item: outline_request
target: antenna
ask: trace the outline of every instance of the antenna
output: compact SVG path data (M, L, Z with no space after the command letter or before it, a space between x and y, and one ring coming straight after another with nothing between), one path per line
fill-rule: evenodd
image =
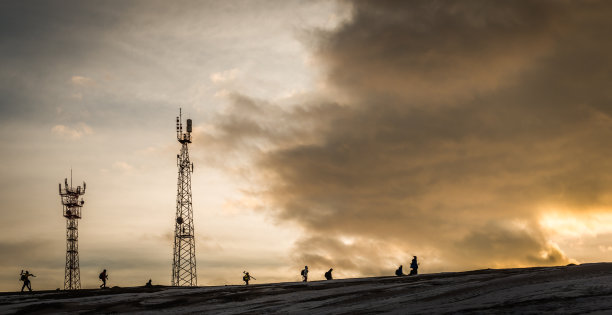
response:
M187 126L185 134L183 131L182 118L182 110L180 107L179 112L179 116L177 116L176 127L177 125L177 140L182 144L187 143L191 143L192 121L191 119L187 119Z
M180 140L180 134L179 123L180 119L178 115L176 118L176 126L177 140Z
M181 135L183 130L182 121L182 110L180 107L179 112L180 121L179 119L180 125L180 129Z

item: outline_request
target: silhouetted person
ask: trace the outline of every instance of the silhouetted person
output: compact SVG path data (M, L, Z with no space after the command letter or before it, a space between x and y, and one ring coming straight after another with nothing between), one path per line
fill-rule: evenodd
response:
M333 268L330 268L330 270L326 272L325 271L324 277L325 275L326 280L333 280L332 274Z
M401 264L398 269L395 271L395 275L398 276L405 276L405 274L403 274L403 267Z
M308 272L308 266L304 266L306 267L301 271L301 274L303 278L303 282L307 282Z
M245 281L245 284L248 285L250 280L252 279L255 280L257 279L255 278L248 273L250 272L243 271L244 275L243 277L243 281Z
M108 278L107 272L105 268L99 275L99 279L103 282L101 286L100 284L100 288L105 288L106 286L106 281Z
M149 280L145 285L145 287L152 287L152 281L150 278Z
M418 267L417 256L413 256L413 258L410 267L411 268L410 275L417 275L418 273Z
M20 280L24 282L22 288L21 287L21 292L23 292L24 288L26 288L27 287L29 291L32 291L31 284L29 277L36 277L35 275L28 273L30 272L26 270L24 274L23 269L20 274Z

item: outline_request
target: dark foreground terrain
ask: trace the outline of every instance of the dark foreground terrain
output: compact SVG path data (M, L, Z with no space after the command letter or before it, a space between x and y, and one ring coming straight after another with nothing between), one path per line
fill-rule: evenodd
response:
M381 277L297 283L281 283L244 286L230 286L183 288L156 286L152 288L135 287L104 290L82 290L77 292L45 291L30 293L0 293L0 314L87 313L200 313L215 314L260 313L344 314L367 313L521 313L612 313L612 263L598 263L574 266L515 269L492 269L454 273L429 274L412 277Z

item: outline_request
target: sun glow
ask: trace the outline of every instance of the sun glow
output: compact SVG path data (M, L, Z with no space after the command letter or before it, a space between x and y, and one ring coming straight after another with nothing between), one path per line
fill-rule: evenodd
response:
M558 236L564 238L579 238L585 236L594 237L598 235L612 232L612 211L602 210L591 212L587 214L576 213L572 213L568 211L552 211L544 213L539 220L540 225L551 235Z
M346 236L341 236L339 239L344 245L349 246L353 245L355 243L355 239L354 237Z

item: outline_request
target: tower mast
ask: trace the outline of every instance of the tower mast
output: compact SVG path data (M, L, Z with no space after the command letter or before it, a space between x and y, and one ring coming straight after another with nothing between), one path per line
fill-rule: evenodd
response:
M181 146L180 154L177 155L178 176L177 191L176 214L174 236L174 250L172 272L172 286L197 286L195 244L192 201L191 182L191 174L193 171L193 163L190 162L188 148L188 144L191 143L192 119L187 119L187 125L186 132L183 132L182 117L182 110L176 119L177 139Z
M61 183L59 185L59 193L63 207L63 216L67 219L66 232L67 245L66 246L66 260L65 269L64 290L76 290L81 289L78 247L78 220L81 219L81 209L84 204L84 200L79 197L85 193L86 184L83 181L83 186L77 186L76 188L72 186L72 169L71 172L71 181L70 186L66 177L63 189Z

